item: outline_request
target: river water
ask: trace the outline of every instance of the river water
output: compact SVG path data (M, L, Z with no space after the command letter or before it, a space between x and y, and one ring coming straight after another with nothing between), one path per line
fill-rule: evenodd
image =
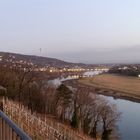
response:
M109 97L105 96L104 97L112 103L116 105L118 109L118 111L122 113L121 118L121 119L118 123L118 130L121 137L121 140L140 140L140 103L137 103L130 101L122 99L114 99L113 97ZM63 80L64 81L72 79L76 79L79 77L74 76L72 77L62 78L58 78L54 80L52 80L48 83L53 84L57 86L61 84ZM104 95L100 95L102 96ZM90 74L91 76L91 73Z
M140 103L137 103L125 100L119 99L117 99L117 100L111 97L106 97L109 101L116 105L119 111L122 113L121 120L118 124L119 130L120 136L121 134L121 139L124 140L140 140Z

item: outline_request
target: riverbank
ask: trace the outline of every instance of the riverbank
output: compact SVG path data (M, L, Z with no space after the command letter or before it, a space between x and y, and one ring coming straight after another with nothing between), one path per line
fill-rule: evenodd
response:
M131 100L138 102L140 102L140 79L138 78L133 77L121 76L108 74L105 74L101 75L95 76L91 78L83 78L79 80L78 79L78 84L79 83L86 86L94 87L98 94L103 94L107 96L112 96L116 98L120 98L124 99Z
M112 75L104 74L106 75L100 75L90 78L82 78L78 80L70 80L65 82L65 84L76 88L86 88L88 90L97 94L99 94L107 96L111 96L115 98L116 99L122 99L129 100L131 101L140 103L140 80L139 78L131 77L126 77L122 76Z

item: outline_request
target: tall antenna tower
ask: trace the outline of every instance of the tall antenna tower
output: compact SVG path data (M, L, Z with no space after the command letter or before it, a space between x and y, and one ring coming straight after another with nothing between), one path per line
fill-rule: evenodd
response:
M39 49L40 53L40 57L42 53L42 48Z

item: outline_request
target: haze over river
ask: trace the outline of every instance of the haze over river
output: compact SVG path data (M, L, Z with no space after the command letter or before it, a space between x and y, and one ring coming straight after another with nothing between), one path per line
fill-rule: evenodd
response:
M121 140L140 140L140 103L137 103L130 101L122 99L114 99L113 97L109 97L103 96L106 98L112 103L116 105L118 109L118 111L122 113L121 118L122 119L118 122L118 126L120 137L121 135ZM70 76L66 78L58 78L50 81L50 83L52 83L56 85L60 85L62 81L73 79L79 78L75 76L71 77ZM98 96L102 96L104 95L100 95ZM90 73L89 73L90 75L92 74ZM93 75L95 74L94 72Z

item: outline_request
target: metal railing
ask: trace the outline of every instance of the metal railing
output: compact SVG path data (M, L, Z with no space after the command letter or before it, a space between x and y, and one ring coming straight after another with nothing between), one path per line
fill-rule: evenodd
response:
M31 139L30 137L26 135L26 133L21 130L14 122L10 119L0 110L0 140L31 140Z

